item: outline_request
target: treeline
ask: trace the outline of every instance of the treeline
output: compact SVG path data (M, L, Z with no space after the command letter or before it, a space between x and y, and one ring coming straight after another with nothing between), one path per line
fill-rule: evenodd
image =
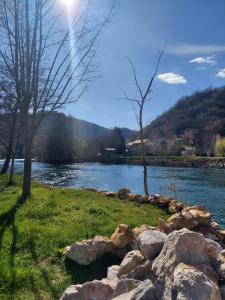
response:
M145 129L145 136L149 138L162 137L166 137L174 135L181 135L187 130L195 130L196 134L196 140L201 144L208 135L214 133L220 133L221 135L225 135L225 87L220 88L208 89L203 91L194 93L193 95L180 99L171 109L157 118L149 125Z
M125 138L120 128L116 127L111 130L106 129L101 131L101 134L97 133L93 133L91 138L86 134L85 138L79 135L79 122L72 117L67 116L62 113L54 113L43 123L35 138L33 150L33 156L40 161L57 164L64 163L68 163L91 160L97 159L97 155L105 148L111 147L116 149L116 153L120 154L124 153L126 146ZM100 126L92 124L96 129ZM83 122L81 127L84 127ZM90 126L91 122L87 124Z

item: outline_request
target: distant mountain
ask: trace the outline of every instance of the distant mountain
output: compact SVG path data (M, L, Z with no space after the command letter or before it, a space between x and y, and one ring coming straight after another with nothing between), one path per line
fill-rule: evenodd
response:
M64 115L65 119L65 121L70 123L70 125L73 129L73 136L81 139L88 140L100 139L104 137L109 134L112 130L90 122L73 117ZM43 135L45 134L48 127L54 118L57 116L58 112L53 112L45 118L42 122L38 131L38 135ZM128 141L132 136L136 134L136 131L126 128L121 128L121 130L123 134L126 141Z
M199 132L204 131L211 131L216 133L220 133L221 135L225 135L225 87L220 87L222 88L206 89L206 90L197 92L190 96L185 97L179 100L173 107L150 123L145 129L145 137L152 139L159 137L166 138L173 135L181 135L187 130L194 130Z

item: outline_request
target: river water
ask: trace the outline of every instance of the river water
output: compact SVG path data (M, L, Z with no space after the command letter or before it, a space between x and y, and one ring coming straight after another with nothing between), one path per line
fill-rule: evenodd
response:
M215 220L225 227L225 169L172 168L164 167L154 167L148 166L149 178L149 187L151 194L155 193L167 195L175 196L174 188L175 186L177 199L190 205L204 205L209 211L213 213ZM45 163L33 162L32 178L37 180L58 187L84 188L89 187L110 191L116 191L121 188L126 187L130 189L134 193L143 193L142 167L135 165L108 165L96 163L84 163L68 165L50 165ZM23 160L17 160L15 164L15 170L17 174L22 174L23 168ZM3 163L0 160L0 165Z

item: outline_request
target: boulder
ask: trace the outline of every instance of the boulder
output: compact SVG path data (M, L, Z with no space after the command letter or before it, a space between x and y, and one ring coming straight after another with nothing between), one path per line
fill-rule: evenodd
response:
M167 239L167 235L166 234L156 230L146 230L139 235L136 240L139 248L143 255L146 259L152 259L156 257L160 252L166 239Z
M208 277L202 272L191 266L181 263L175 268L174 275L174 280L172 290L172 298L174 299L191 300L189 299L204 300L221 300L219 288L217 284Z
M216 267L217 271L221 278L225 279L225 250L223 250L218 254L217 258Z
M174 200L171 200L169 204L169 212L174 213L181 212L185 207L186 206L182 203L178 203Z
M156 227L144 224L139 227L134 228L132 231L135 237L136 237L143 232L150 229L151 230L157 230L157 229Z
M190 213L186 211L182 211L181 213L177 213L171 216L168 220L168 222L172 230L178 230L184 228L186 228L191 229L195 227L199 224L199 220L198 217L194 216Z
M74 244L65 248L64 252L67 257L73 261L79 264L83 265L87 265L96 260L97 257L102 255L106 253L113 252L114 250L114 246L110 239L99 236L97 236L92 240L85 240L81 242L74 243Z
M129 198L130 190L126 188L123 188L119 190L117 194L120 199L124 199L125 200Z
M137 194L138 195L134 195L134 198L133 196L132 201L139 203L145 203L147 198L145 196Z
M208 254L208 255L213 263L214 262L215 262L218 256L221 252L223 249L221 245L217 242L211 239L207 238L204 239L207 241L205 248L205 250Z
M170 197L169 199L167 199L163 197L159 197L161 198L157 199L157 205L159 208L166 209L168 208L171 201Z
M73 285L67 288L64 293L60 300L111 300L112 298L113 292L113 288L108 284L104 282L96 280L95 280L91 282L87 282L82 285Z
M205 274L208 278L217 283L219 280L219 275L215 272L213 268L208 265L202 264L197 264L193 265L194 268Z
M202 234L196 232L190 231L185 228L177 231L174 231L170 234L165 242L162 250L159 256L154 260L152 268L156 275L163 274L167 276L172 276L174 270L176 266L180 263L191 264L189 265L198 264L203 264L210 265L215 258L216 253L215 248L212 252L211 244L206 240Z
M220 285L220 292L222 300L225 300L225 284L224 283Z
M119 268L118 273L118 277L120 277L125 274L127 274L129 273L139 265L143 263L145 260L144 256L142 254L139 250L134 250L128 253L127 253L122 262Z
M102 282L109 284L113 289L114 290L119 280L118 275L119 267L118 265L114 265L110 267L107 270L107 277L103 279L102 278Z
M167 234L171 233L172 232L172 228L171 228L170 224L161 219L159 219L158 222L157 228L158 230Z
M212 281L216 281L218 278L216 274L211 267L215 265L216 255L219 249L218 243L210 240L205 239L203 235L199 233L191 231L185 228L178 231L174 231L170 234L165 242L162 250L159 256L154 260L152 268L157 277L156 284L156 288L159 299L170 299L171 295L171 288L173 281L173 274L175 269L178 264L183 263L187 265L195 266L203 273L210 277Z
M144 281L136 288L127 293L125 293L117 297L113 298L113 300L157 300L155 292L155 288L151 281L152 280L146 280Z
M111 237L111 242L112 240L113 245L119 248L124 248L127 246L132 244L134 237L132 230L130 226L125 224L120 224L116 229L116 230Z
M220 226L217 222L213 221L210 223L211 228L215 230L220 230Z
M145 262L139 265L130 272L129 273L122 276L121 275L121 279L128 278L136 279L137 280L141 280L143 281L146 277L150 276L151 281L154 277L155 280L154 274L151 269L152 267L152 261L148 260L145 261Z
M192 215L197 218L198 218L200 224L205 225L210 225L211 221L212 214L206 211L205 211L204 207L198 206L193 206L195 207L190 207L185 209L185 211L189 212Z
M129 278L125 278L121 280L120 280L116 286L113 294L113 298L114 298L120 295L128 292L138 287L139 284L140 286L141 281Z

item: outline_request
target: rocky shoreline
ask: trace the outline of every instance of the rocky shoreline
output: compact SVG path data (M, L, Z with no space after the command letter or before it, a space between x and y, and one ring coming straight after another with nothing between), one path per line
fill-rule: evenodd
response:
M148 157L150 156L147 157L147 164L150 165L154 166L175 167L196 168L207 168L224 169L225 167L225 158L212 158L202 157L204 158L196 157L174 157L154 156ZM142 163L142 162L141 158L137 157L129 157L125 158L124 163L138 165Z
M110 238L98 236L93 239L77 242L65 248L64 255L76 263L83 265L88 265L99 257L108 253L113 253L122 259L121 264L109 267L107 273L107 277L102 279L71 286L66 289L60 300L170 300L221 300L225 299L225 233L216 222L212 221L212 215L201 206L195 206L189 207L182 203L178 203L172 198L166 198L160 195L154 195L149 197L131 194L128 189L122 189L116 193L88 189L94 192L119 199L148 205L154 205L168 211L172 214L167 221L159 220L157 227L151 227L144 224L137 228L131 229L129 225L120 224Z

